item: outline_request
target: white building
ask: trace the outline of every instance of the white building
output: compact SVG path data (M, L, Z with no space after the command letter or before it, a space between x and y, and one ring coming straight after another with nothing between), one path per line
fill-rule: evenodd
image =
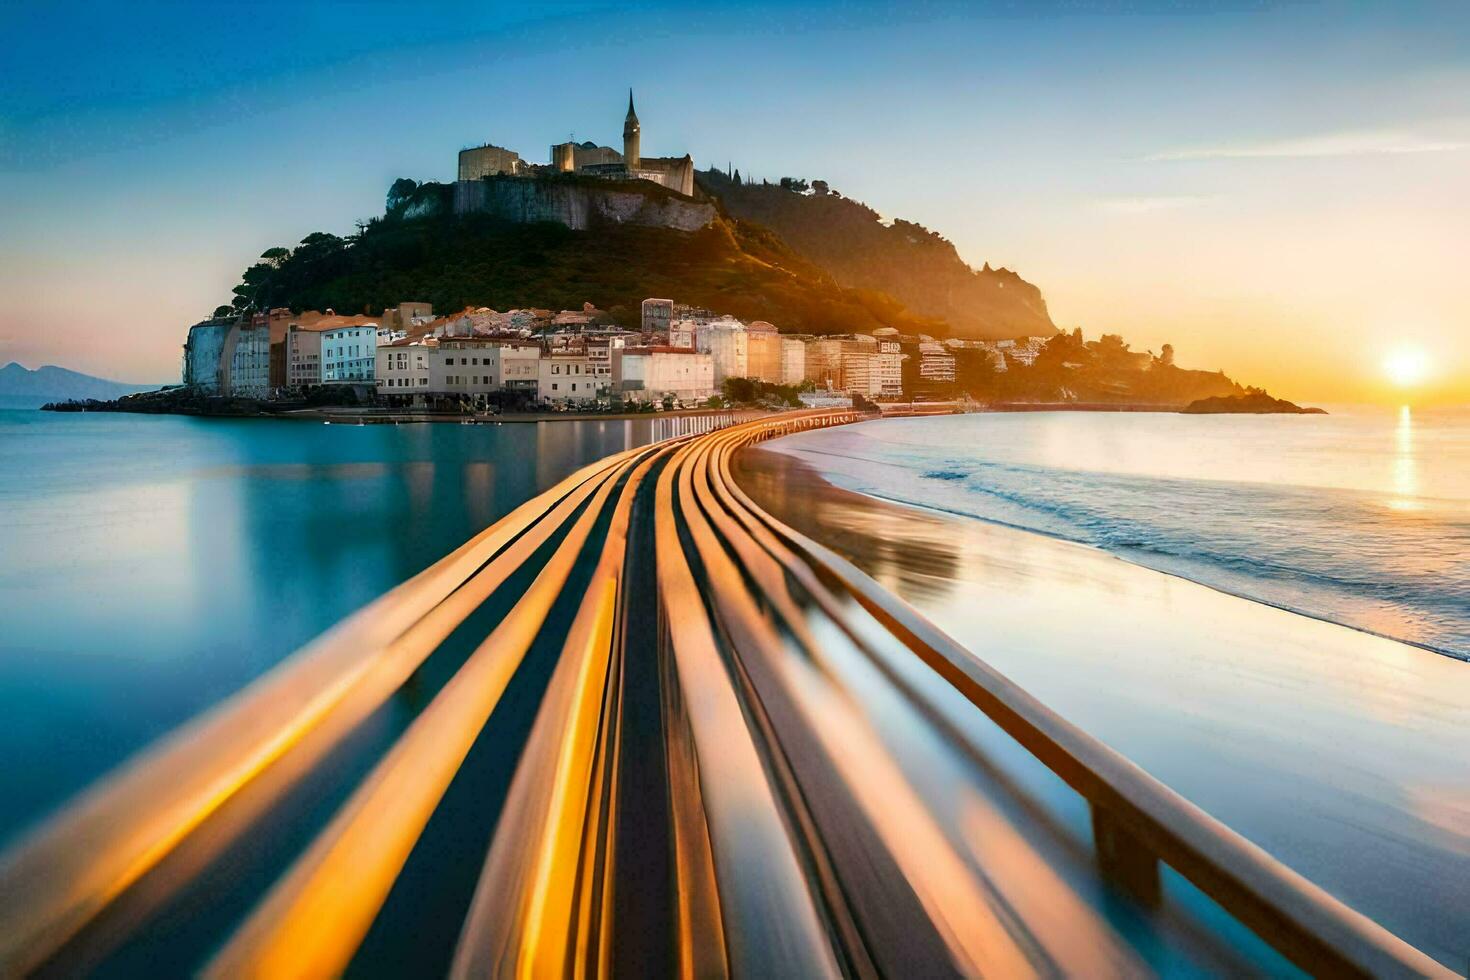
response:
M538 363L538 396L541 401L553 403L569 403L595 401L599 396L599 390L606 388L606 381L600 386L594 371L593 360L583 351L549 351Z
M806 377L806 344L803 339L791 337L781 337L781 369L780 384L798 387Z
M331 328L322 332L322 380L323 384L344 383L369 383L375 381L377 324L371 323Z
M714 382L717 387L727 378L736 377L741 378L748 377L749 363L748 333L744 323L735 318L726 316L698 325L694 333L695 348L698 352L711 354L714 362Z
M687 319L672 321L668 330L668 345L673 347L695 349L695 335L698 325L695 321Z
M799 393L798 397L804 407L817 409L838 408L850 408L852 404L852 399L850 395L835 393L829 390L819 390Z
M670 346L625 347L614 354L612 391L627 401L660 402L667 395L682 403L703 402L715 393L713 355Z
M437 353L437 348L419 344L410 344L404 340L391 345L381 346L376 349L376 380L378 393L382 395L424 395L430 391L431 372L430 365L431 357Z
M873 398L898 399L903 397L902 376L902 362L904 358L898 341L879 340L877 353L873 356L871 384Z
M623 349L630 335L622 333L586 338L584 344L596 381L604 388L610 388L612 384L612 364L617 351Z
M264 398L270 394L269 362L270 358L270 328L265 316L257 316L247 323L238 321L226 337L222 354L222 392L235 397Z
M473 397L497 391L500 387L494 368L499 359L497 342L488 340L462 338L439 340L437 355L429 355L430 380L429 389L432 393Z
M956 359L954 355L947 352L943 344L930 338L923 338L919 344L919 359L918 374L920 384L927 386L944 386L953 384L956 380Z
M512 392L522 392L534 397L539 393L539 364L542 354L539 344L529 343L503 342L490 349L489 354L492 380L499 389Z

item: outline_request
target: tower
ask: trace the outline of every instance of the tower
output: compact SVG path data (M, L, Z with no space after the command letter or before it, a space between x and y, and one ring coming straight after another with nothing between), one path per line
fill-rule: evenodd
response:
M625 119L623 132L624 148L624 164L630 171L638 169L640 165L640 125L634 107L632 90L630 87L628 110Z

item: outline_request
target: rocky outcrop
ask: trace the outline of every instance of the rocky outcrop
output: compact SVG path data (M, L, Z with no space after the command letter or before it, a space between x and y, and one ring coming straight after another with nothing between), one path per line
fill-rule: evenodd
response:
M1284 399L1274 398L1261 389L1250 388L1242 395L1203 398L1192 402L1181 411L1185 414L1327 414L1324 409L1313 407L1303 407Z
M645 189L636 182L611 182L557 178L492 177L473 181L459 181L454 184L454 213L459 214L481 213L519 223L554 222L575 230L587 230L606 223L663 228L691 232L710 226L717 213L711 204L687 198L650 183Z

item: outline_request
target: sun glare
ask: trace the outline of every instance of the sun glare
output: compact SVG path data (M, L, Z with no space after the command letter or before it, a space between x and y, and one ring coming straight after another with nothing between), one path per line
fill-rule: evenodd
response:
M1429 357L1423 349L1416 347L1401 347L1390 352L1383 362L1383 369L1388 379L1397 386L1406 388L1416 386L1425 379L1429 370Z

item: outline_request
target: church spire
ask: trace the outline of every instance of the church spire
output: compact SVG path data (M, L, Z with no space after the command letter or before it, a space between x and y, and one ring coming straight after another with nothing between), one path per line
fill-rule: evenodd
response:
M641 128L634 108L633 93L630 86L628 111L623 128L624 148L624 164L630 170L637 170L641 162L640 153L640 142Z

